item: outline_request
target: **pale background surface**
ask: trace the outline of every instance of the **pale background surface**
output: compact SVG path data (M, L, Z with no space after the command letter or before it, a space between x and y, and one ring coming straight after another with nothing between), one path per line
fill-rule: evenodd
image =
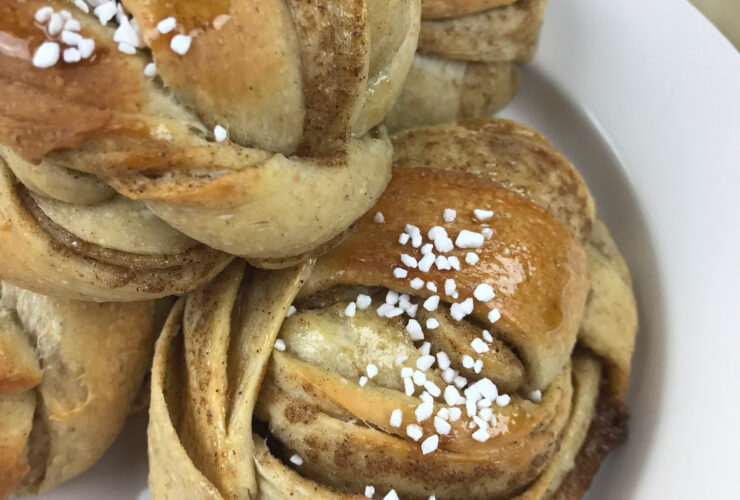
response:
M740 0L691 0L691 2L709 18L725 35L734 44L736 48L740 49Z

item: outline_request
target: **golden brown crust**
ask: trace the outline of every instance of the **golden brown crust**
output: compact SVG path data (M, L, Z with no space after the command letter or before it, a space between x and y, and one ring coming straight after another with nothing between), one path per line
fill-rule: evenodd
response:
M548 213L523 198L476 175L452 170L461 167L449 164L450 170L415 168L398 169L387 190L373 209L359 221L357 228L339 247L320 259L310 279L300 293L302 297L333 286L347 283L383 287L423 297L434 295L429 290L412 290L409 280L417 277L436 283L438 289L444 289L444 283L449 274L434 268L427 273L410 270L407 280L398 280L391 272L398 263L399 250L396 238L410 220L425 233L440 222L444 208L452 206L461 214L472 213L475 208L492 209L495 215L488 223L495 235L477 251L481 262L476 266L466 266L454 274L460 298L470 297L478 284L486 282L501 292L489 303L477 303L472 315L483 323L492 309L498 309L503 317L495 326L500 335L519 350L529 368L528 384L532 389L546 386L563 367L573 347L588 288L588 273L585 253L578 241ZM444 225L453 240L461 230L470 228L470 219L461 215L456 221ZM372 221L376 211L384 214L386 222L378 225ZM458 249L451 252L462 262L468 250ZM428 199L429 192L439 193L438 198Z
M461 499L513 498L541 500L572 487L575 467L586 477L597 465L582 466L584 452L598 462L604 457L591 453L599 418L613 436L619 435L614 419L603 417L599 398L607 397L611 410L622 407L606 374L612 359L575 347L589 288L603 294L608 281L590 282L588 260L577 230L589 237L590 226L560 224L557 214L587 189L577 181L573 192L561 189L560 180L534 190L538 177L523 167L514 168L527 189L511 191L511 168L492 154L488 173L478 160L466 163L465 150L484 157L485 148L459 148L451 155L432 162L433 153L418 153L429 165L414 165L414 152L425 150L424 133L404 135L398 167L386 193L338 247L301 268L274 273L254 272L235 263L208 287L184 299L170 317L156 349L149 434L150 485L155 498L177 498L185 494L206 498L320 498L331 500L359 498L368 483L381 497L393 488L401 498L424 499L433 494L440 498ZM406 394L401 370L418 368L425 348L433 355L444 350L452 368L470 382L486 377L512 399L503 407L493 403L489 438L482 443L472 436L474 426L462 407L460 419L449 419L449 433L439 432L432 418L417 418L421 397ZM416 224L424 234L433 225L442 224L454 240L459 230L481 228L472 215L474 208L492 208L494 215L485 222L494 233L478 250L479 262L445 274L434 268L423 274L411 267L405 280L393 277L401 251L419 257L416 249L397 242L405 224ZM461 302L480 283L491 283L497 293L490 302L476 302L471 316L454 319L450 304L455 300L439 291L440 305L433 311L422 310L421 303L432 293L408 282L418 276L444 290L443 278L454 277ZM389 290L404 294L397 299L418 305L418 311L407 313L422 325L434 318L438 326L424 328L425 347L410 339L408 318L380 316L376 310ZM520 132L549 166L555 158L543 138L509 122L489 121L505 130L504 150ZM405 427L418 422L423 438L438 433L436 451L425 455ZM485 327L492 336L489 352L475 353L470 344ZM447 387L442 369L432 365L424 375L439 388ZM349 307L360 292L372 297L371 307ZM567 179L572 166L560 159L552 167ZM466 354L484 362L478 371L465 366ZM442 222L444 208L457 209L455 222ZM431 399L432 416L447 405L440 397ZM486 314L495 306L502 317L491 326ZM487 127L483 122L469 125L473 138ZM402 425L393 424L388 417L399 409ZM253 434L252 417L267 424ZM302 458L298 466L287 459L295 454ZM540 403L529 390L542 389ZM377 211L385 216L381 224L373 220ZM459 249L448 253L465 261ZM366 380L372 363L378 372ZM429 127L431 137L445 136ZM277 337L283 345L271 351ZM292 302L298 310L287 313Z
M33 68L28 58L1 56L12 63L0 70L0 85L20 103L0 105L0 142L14 150L23 162L48 161L59 167L90 174L127 197L146 202L157 216L187 235L211 247L259 261L284 261L309 253L339 235L375 202L390 177L391 145L382 130L374 130L387 113L411 64L419 30L420 0L322 2L256 2L130 1L125 4L139 24L159 69L158 79L146 78L144 52L131 56L121 53L112 41L113 28L100 26L95 18L78 13L83 26L82 35L95 39L97 50L91 59L75 65L60 64L46 71ZM6 6L9 34L24 43L39 29L33 26L33 13L40 4L35 0ZM175 32L193 36L193 44L185 56L177 55L169 46L172 35L160 35L155 23L172 14L179 20ZM216 124L228 128L230 140L216 143L211 132ZM67 202L75 189L46 189L44 194L60 192Z
M544 137L533 129L509 120L499 119L479 119L432 127L423 127L402 132L394 136L394 168L414 168L418 167L465 171L476 174L520 195L550 212L584 244L588 241L595 215L594 201L583 179L571 163Z

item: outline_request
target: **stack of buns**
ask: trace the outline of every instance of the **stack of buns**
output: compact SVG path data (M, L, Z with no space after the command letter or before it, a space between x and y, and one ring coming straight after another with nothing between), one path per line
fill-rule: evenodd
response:
M626 395L637 319L630 275L577 169L536 131L514 122L488 117L512 99L520 80L517 65L534 57L546 0L237 0L227 1L105 0L9 0L0 7L0 498L47 491L89 469L112 443L130 413L148 408L149 485L153 499L401 498L406 499L581 498L605 455L626 437Z

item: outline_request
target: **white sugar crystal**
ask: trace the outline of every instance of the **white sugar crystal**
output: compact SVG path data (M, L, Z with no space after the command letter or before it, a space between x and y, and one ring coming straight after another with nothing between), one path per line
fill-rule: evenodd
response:
M418 304L412 304L406 311L406 312L410 317L414 318L418 309Z
M418 262L418 269L423 272L428 272L435 261L435 256L432 252L424 255Z
M75 32L79 32L81 29L81 25L79 21L75 19L72 18L65 21L63 29L65 31Z
M401 245L406 245L409 241L411 236L406 233L401 233L399 236L398 240Z
M456 297L457 295L456 288L456 284L454 280L449 278L445 280L445 286L444 284L445 293L447 296Z
M441 226L434 226L428 231L427 236L429 240L434 241L440 238L444 238L448 236L448 234L445 228Z
M534 390L529 393L528 398L533 402L537 403L541 403L542 401L542 394L540 390Z
M411 288L415 290L419 290L423 288L425 283L422 279L418 278L414 278L410 283Z
M412 340L417 341L424 339L424 334L421 327L420 323L415 319L410 319L406 326L406 330L409 334Z
M490 343L494 340L492 336L488 330L483 330L482 332L482 336L485 341Z
M464 377L459 375L455 377L454 382L455 386L459 389L463 389L467 384L467 379Z
M407 435L415 441L417 441L421 438L423 434L423 430L419 425L415 424L409 424L406 428Z
M490 210L476 209L475 208L474 213L475 217L480 221L485 221L490 219L493 215L493 211Z
M281 339L276 339L274 345L275 349L276 349L279 351L284 351L286 350L286 346L284 341Z
M378 316L385 317L394 309L394 306L390 304L384 303L378 307L376 311Z
M450 409L445 407L443 407L437 412L436 416L444 420L448 420L449 418Z
M486 399L490 400L494 400L498 397L498 393L497 386L488 378L483 378L475 383L476 390Z
M470 369L473 367L475 361L472 357L468 355L464 355L462 359L463 368Z
M488 345L481 339L480 338L476 338L471 342L471 346L476 352L476 353L480 354L488 352L490 349Z
M435 398L440 396L441 394L441 389L433 382L429 380L424 385L425 388L431 396L435 397Z
M48 68L53 66L58 62L60 55L60 46L55 42L43 42L36 50L33 57L32 62L33 65L38 68Z
M494 309L488 313L488 319L491 324L495 323L500 319L501 315L498 309Z
M385 317L388 318L392 318L397 317L403 314L404 313L403 309L396 307L391 307L391 309L390 310L386 312Z
M452 406L461 404L464 400L457 389L457 388L451 385L447 385L444 392L444 398L447 405Z
M429 243L426 244L425 244L421 247L421 251L422 255L424 255L432 252L434 247L433 244Z
M449 421L454 422L458 420L462 415L462 411L460 408L454 407L455 408L450 408L450 412Z
M467 400L465 404L466 409L466 413L468 417L472 417L476 415L477 413L477 407L475 401L469 400Z
M361 376L359 380L359 384L362 388L363 387L367 384L368 380L369 379L365 376Z
M451 366L451 364L449 356L443 351L439 351L436 355L438 365L440 369L445 370Z
M384 496L383 500L399 500L399 498L396 492L392 489L389 493Z
M364 310L368 309L372 302L372 300L370 296L365 294L358 294L356 301L357 306L360 310Z
M476 253L472 252L468 252L465 257L465 261L470 265L474 265L478 263L479 259L479 257Z
M75 47L79 44L82 39L81 34L71 31L64 30L61 34L61 41L66 45Z
M485 430L483 429L477 429L472 435L473 439L480 442L486 442L490 437L489 433Z
M485 407L478 410L478 417L487 422L490 422L492 417L493 417L493 413L490 407Z
M432 292L435 293L437 292L437 284L432 281L428 281L426 284L427 291L428 290Z
M450 223L454 221L456 217L456 211L452 209L448 208L445 208L443 212L443 218L445 222Z
M84 38L78 43L78 49L80 52L83 59L87 59L92 55L95 50L96 45L94 39Z
M495 400L497 406L502 407L507 407L511 400L511 397L507 394L503 394L498 396Z
M401 268L395 268L393 271L394 278L395 277L399 279L403 279L407 277L409 272L405 269Z
M424 301L423 306L427 311L435 311L438 307L440 299L440 297L436 295L432 295L434 296L429 297Z
M493 288L488 284L483 283L478 285L477 286L474 291L474 296L478 301L485 302L492 300L495 296Z
M417 359L416 365L419 370L424 371L428 369L434 364L435 360L434 356L428 355L424 355Z
M63 55L63 60L67 63L75 63L81 61L81 56L79 50L73 47L64 50Z
M42 24L46 24L51 18L54 13L53 7L46 6L40 8L35 12L34 16L34 20Z
M108 1L101 4L94 9L94 14L99 20L101 24L105 25L116 15L117 11L116 1Z
M293 305L291 305L288 310L286 317L290 317L296 313L297 311L296 307Z
M414 369L410 367L403 367L401 371L401 375L403 379L404 378L412 377L414 372Z
M50 18L47 27L48 34L51 36L55 36L59 34L63 29L64 21L60 14L54 12Z
M430 342L426 341L425 341L418 350L419 350L420 354L424 356L429 355L431 350L431 346Z
M180 55L185 55L189 50L192 42L192 38L190 36L178 34L173 37L170 43L171 49L176 53Z
M216 125L213 132L216 142L222 142L226 140L228 136L228 132L227 131L224 127L220 125Z
M367 365L366 369L367 375L369 379L373 379L378 373L378 369L376 365L372 363L371 363Z
M438 252L445 253L451 252L454 248L454 245L452 239L448 237L440 237L435 240L435 248Z
M411 236L411 241L412 247L417 248L419 248L422 244L422 238L421 234L415 234Z
M435 263L436 267L440 270L449 270L452 268L447 258L448 257L442 256L444 255L440 255L436 257Z
M434 452L438 448L439 440L438 435L432 435L422 442L421 448L424 455Z
M476 415L472 416L472 419L477 426L481 429L488 430L488 422L484 419L479 416L479 415Z
M483 361L479 359L475 361L473 369L476 374L477 374L481 373L483 365Z
M460 321L467 315L466 310L467 309L464 303L453 303L450 307L450 314L456 321Z
M413 379L414 383L418 386L423 387L426 382L426 377L424 373L418 370L414 371Z
M439 321L434 318L428 318L426 322L426 327L429 329L435 329L439 327Z
M123 42L118 44L118 49L120 52L132 55L136 53L136 48L132 45Z
M413 237L413 236L418 234L419 235L421 234L420 230L417 226L410 224L406 224L404 227L404 231L408 234Z
M74 5L85 13L89 13L89 7L87 3L83 0L74 0Z
M454 270L458 271L462 268L461 267L459 259L455 256L449 256L447 259L450 265Z
M290 458L290 462L298 466L300 466L302 465L304 461L303 460L298 454L295 454Z
M401 427L402 423L402 417L403 417L401 409L394 409L392 413L391 414L390 421L390 425L393 427L397 428Z
M481 233L486 240L490 240L492 238L493 234L493 230L490 228L483 228L481 231Z
M462 309L465 314L470 314L473 312L474 304L473 299L471 298L467 298L461 303Z
M152 78L156 76L157 72L157 67L155 63L153 62L149 62L145 67L144 72L145 76Z
M167 17L159 22L156 27L158 31L162 34L166 34L170 32L175 29L176 25L176 19L173 17Z
M445 382L449 384L453 383L454 380L458 373L457 371L450 367L451 368L444 369L442 373L442 377Z
M356 313L356 305L354 302L350 302L346 307L344 311L345 316L350 317L354 317Z
M365 487L365 491L364 494L366 498L370 498L371 499L373 498L375 493L375 489L373 486L369 485Z
M405 394L408 396L412 396L414 393L415 389L414 384L411 378L410 377L408 378L404 378L404 382Z
M484 237L482 234L466 230L462 230L458 235L455 241L455 245L459 248L468 249L475 248L479 248L483 245L484 241Z

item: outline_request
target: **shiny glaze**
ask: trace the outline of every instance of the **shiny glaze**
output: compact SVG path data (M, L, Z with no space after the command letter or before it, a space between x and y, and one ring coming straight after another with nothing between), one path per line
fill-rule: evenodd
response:
M74 64L67 64L61 61L53 67L42 69L33 67L30 59L37 46L47 39L46 33L34 22L34 13L40 7L49 5L58 10L67 6L58 2L8 0L0 6L0 93L0 142L9 146L24 159L36 162L51 150L76 146L92 133L102 128L110 121L113 111L135 112L141 109L148 100L141 87L141 63L138 59L119 52L111 38L109 28L100 27L96 19L82 14L75 16L82 24L81 36L95 39L97 49L91 58Z
M565 289L570 282L585 290L589 287L584 250L563 226L543 210L513 193L471 174L423 169L396 170L390 185L375 207L358 223L357 230L338 248L318 262L319 275L325 273L328 281L379 285L421 296L433 295L427 289L415 291L407 283L415 277L435 282L443 300L454 301L443 296L444 283L447 278L455 278L460 301L472 296L476 286L481 283L489 283L498 294L493 300L484 304L476 301L474 315L484 322L489 311L498 307L503 317L498 327L514 328L527 337L546 341L547 334L559 328L571 305ZM398 244L398 237L407 223L417 225L424 236L434 225L443 225L453 241L461 229L479 231L482 225L473 218L474 208L491 208L496 215L486 223L494 230L494 236L477 250L455 249L447 255L456 255L461 262L462 271L440 271L434 266L427 274L410 268L407 280L396 279L392 273L394 268L401 266L399 256L404 252L421 259L420 250ZM443 208L454 208L459 215L453 223L445 223L442 218ZM479 254L480 261L473 267L463 261L468 250ZM384 214L386 222L382 224L373 223L373 217L378 210Z

